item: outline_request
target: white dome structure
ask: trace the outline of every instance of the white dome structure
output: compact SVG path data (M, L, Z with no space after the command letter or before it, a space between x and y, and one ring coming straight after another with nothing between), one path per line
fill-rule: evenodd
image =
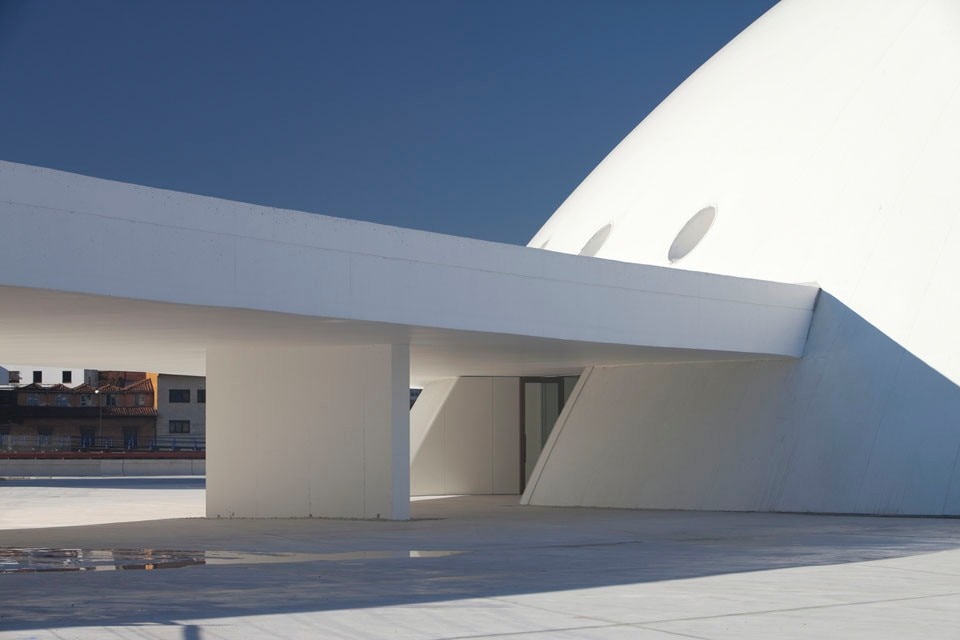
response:
M707 62L650 114L589 176L531 240L528 246L629 262L792 283L815 282L822 287L804 357L796 363L661 365L594 370L562 425L525 498L532 503L647 507L888 513L960 514L960 296L960 4L952 0L841 2L787 0L776 6Z
M577 254L598 230L608 229L603 245L590 252L598 257L784 282L815 282L943 373L960 382L960 349L944 349L944 340L960 322L960 308L953 293L960 268L960 6L951 0L846 2L786 1L768 12L683 83L606 158L533 238L528 245ZM669 249L682 228L706 206L717 212L716 218L691 252L680 260L670 260Z

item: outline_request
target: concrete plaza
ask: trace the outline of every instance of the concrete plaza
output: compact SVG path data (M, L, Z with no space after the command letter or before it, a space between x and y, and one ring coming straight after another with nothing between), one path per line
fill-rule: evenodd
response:
M196 517L203 505L203 479L94 479L0 480L4 506L0 544L5 554L14 548L110 550L179 550L208 555L208 564L158 571L67 571L1 574L0 638L155 638L182 640L224 638L665 638L957 638L960 628L960 527L957 520L531 507L519 507L517 497L457 497L415 501L412 522L317 519L209 520ZM102 524L107 519L143 518L148 510L159 520ZM67 521L100 523L62 526Z

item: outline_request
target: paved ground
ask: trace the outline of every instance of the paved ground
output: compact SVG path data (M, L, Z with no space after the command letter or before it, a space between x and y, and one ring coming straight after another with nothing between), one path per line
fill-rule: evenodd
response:
M200 477L154 477L148 478L103 477L99 478L64 478L10 479L0 481L0 492L3 507L0 511L0 530L69 526L76 523L93 524L138 521L163 518L203 517L205 513L204 502L204 480Z
M179 519L86 526L0 531L0 547L40 547L120 551L88 557L129 558L133 550L176 550L207 554L212 564L157 571L102 571L0 574L0 638L156 638L186 640L222 638L574 638L960 638L960 520L538 508L517 506L515 497L464 497L415 502L414 521L403 523L332 520L229 520ZM52 519L83 518L89 504L99 519L113 509L124 515L144 495L153 501L158 515L196 512L203 497L198 480L100 481L110 489L96 490L97 480L0 482L3 505L35 501L37 488L58 491L31 507L30 523L42 522L45 507ZM461 552L451 555L409 552Z

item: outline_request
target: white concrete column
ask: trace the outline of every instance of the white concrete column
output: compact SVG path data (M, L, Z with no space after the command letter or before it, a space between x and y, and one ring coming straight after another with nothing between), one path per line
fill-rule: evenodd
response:
M344 347L311 347L281 348L250 346L209 349L207 355L207 517L337 517L409 519L409 347L405 345L365 345Z

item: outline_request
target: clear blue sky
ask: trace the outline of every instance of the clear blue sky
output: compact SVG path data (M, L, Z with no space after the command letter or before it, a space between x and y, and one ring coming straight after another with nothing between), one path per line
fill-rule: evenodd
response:
M117 180L283 207L523 245L596 164L683 79L772 5L774 0L524 0L257 1L0 0L0 158Z

